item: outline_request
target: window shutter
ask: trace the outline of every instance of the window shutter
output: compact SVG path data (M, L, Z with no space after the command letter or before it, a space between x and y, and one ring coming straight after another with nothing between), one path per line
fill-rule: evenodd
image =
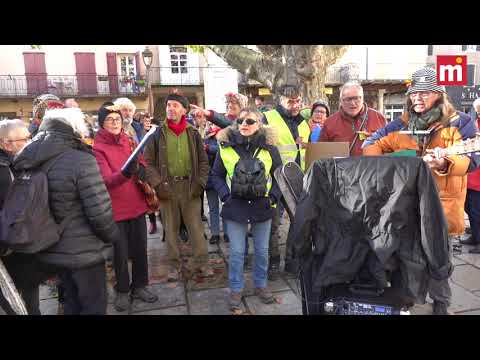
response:
M433 55L433 45L428 45L427 55L429 56Z
M97 77L95 65L95 53L74 53L76 66L76 74L78 86L79 95L93 95L97 94Z
M110 94L117 94L119 93L118 86L118 79L117 64L116 53L112 52L110 52L106 54L107 60L107 69L109 82L109 86Z
M462 45L462 51L466 51L467 47L467 45Z
M45 63L45 53L34 53L27 52L23 53L24 59L25 73L27 84L27 94L34 96L42 94L47 92L48 87L47 82L47 75Z

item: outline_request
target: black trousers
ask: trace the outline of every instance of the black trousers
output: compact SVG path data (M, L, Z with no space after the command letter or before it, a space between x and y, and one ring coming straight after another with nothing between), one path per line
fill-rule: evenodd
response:
M34 255L17 253L14 253L2 258L2 260L17 289L22 297L29 315L40 315L39 300L39 285L50 277L58 273L58 270L39 262ZM0 304L7 314L15 315L9 304L0 292Z
M143 215L133 219L117 222L119 228L122 235L119 238L114 244L114 267L117 284L116 285L116 291L124 293L128 293L130 289L142 288L148 285L148 271L147 248L147 233L145 215ZM132 280L131 285L128 267L128 259L132 259Z
M465 206L465 211L468 215L472 234L472 238L476 244L480 244L480 232L479 234L480 228L480 192L475 190L467 189L466 199Z
M76 270L63 270L60 274L60 278L62 282L63 291L65 292L64 307L64 315L105 315L107 307L106 272L104 261L102 263L89 267Z

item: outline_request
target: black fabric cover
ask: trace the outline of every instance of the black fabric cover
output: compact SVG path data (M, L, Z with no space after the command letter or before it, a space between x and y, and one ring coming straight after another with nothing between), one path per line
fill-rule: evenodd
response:
M434 179L427 165L420 158L379 156L375 157L357 157L316 161L304 177L304 192L298 204L294 221L288 235L287 246L302 269L311 268L311 291L319 293L326 286L353 281L366 262L374 256L385 270L395 270L398 278L397 284L403 287L406 296L413 298L419 303L424 303L429 277L444 279L449 277L453 269L448 238L446 221Z

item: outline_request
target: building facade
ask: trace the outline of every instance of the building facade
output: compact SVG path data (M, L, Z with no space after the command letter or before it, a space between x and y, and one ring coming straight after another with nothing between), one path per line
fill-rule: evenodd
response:
M145 80L146 71L141 56L144 45L43 45L38 49L34 49L29 45L1 45L0 50L0 117L19 118L29 122L32 116L32 99L41 94L48 93L57 95L63 100L70 98L75 98L83 111L94 116L103 102L126 96L132 99L139 110L145 110L147 103Z
M410 78L413 72L427 64L427 57L428 45L352 45L337 63L329 68L327 72L326 86L331 88L331 93L328 97L330 105L333 111L338 110L339 106L339 89L346 81L355 80L359 81L364 89L364 98L368 105L383 113L388 121L395 119L403 112L405 101L405 94L407 89L405 80Z

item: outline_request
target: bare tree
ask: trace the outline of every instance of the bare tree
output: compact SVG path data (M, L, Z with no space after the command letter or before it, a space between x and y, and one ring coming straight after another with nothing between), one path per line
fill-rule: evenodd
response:
M256 45L258 52L241 45L205 45L211 50L234 68L249 78L257 81L267 87L275 94L283 84L293 84L298 85L306 102L310 103L318 99L325 98L325 81L328 67L334 64L348 50L349 45Z

